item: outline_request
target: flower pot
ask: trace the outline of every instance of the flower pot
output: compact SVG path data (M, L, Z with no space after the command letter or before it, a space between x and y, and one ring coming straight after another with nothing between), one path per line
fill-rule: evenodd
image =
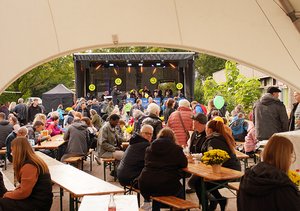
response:
M221 165L217 164L213 165L212 164L212 169L213 173L220 173L221 171Z

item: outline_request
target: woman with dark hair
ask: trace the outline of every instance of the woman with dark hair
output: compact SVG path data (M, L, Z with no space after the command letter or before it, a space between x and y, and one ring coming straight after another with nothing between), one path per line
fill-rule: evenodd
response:
M142 171L139 177L139 187L143 196L146 200L150 198L150 196L166 196L171 195L183 198L184 196L184 192L183 187L180 181L183 175L181 169L187 167L187 159L183 152L183 149L176 143L176 139L174 133L170 128L166 127L159 132L157 136L157 139L153 141L149 147L147 147L145 155L145 166ZM159 210L161 205L158 203L153 203L152 210Z
M167 107L165 111L164 112L164 118L165 124L167 124L169 117L175 110L174 108L175 104L175 101L171 98L169 98L166 103L166 107Z
M12 143L11 147L13 156L13 164L14 174L16 179L20 185L13 191L7 191L4 185L2 173L0 173L0 195L4 198L0 198L0 210L10 210L15 211L19 210L26 211L30 211L34 210L39 211L45 211L50 210L52 203L52 185L49 170L46 163L35 154L30 145L26 137L17 137Z
M290 167L291 163L295 161L295 153L293 145L289 139L278 135L273 135L269 140L263 151L262 158L263 161L250 169L246 170L245 175L242 177L237 198L237 207L239 211L258 210L256 211L265 210L270 210L283 211L287 210L292 211L300 210L300 195L298 187L293 183L287 175Z
M206 132L207 138L203 145L201 150L203 153L210 150L214 149L218 149L226 151L231 158L221 165L221 166L240 171L241 167L240 163L236 156L235 151L235 141L231 134L226 132L223 121L210 120L206 125ZM209 210L215 210L217 205L216 200L220 205L222 211L224 211L227 203L227 199L221 195L217 188L209 193L211 193L215 199L210 200ZM196 180L195 185L196 193L200 201L201 191L201 183L200 178ZM211 189L217 187L217 185L209 182L205 183L207 189ZM219 181L222 182L224 181Z

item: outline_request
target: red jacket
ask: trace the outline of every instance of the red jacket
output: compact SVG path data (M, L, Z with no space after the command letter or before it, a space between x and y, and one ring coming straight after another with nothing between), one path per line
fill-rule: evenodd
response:
M179 113L180 112L184 126L187 131L192 131L193 129L193 121L191 118L191 117L193 114L192 110L190 108L184 107L179 107L176 111L171 114L168 120L168 126L174 131L178 144L182 146L182 145L186 146L187 144L187 137L184 129L180 120Z

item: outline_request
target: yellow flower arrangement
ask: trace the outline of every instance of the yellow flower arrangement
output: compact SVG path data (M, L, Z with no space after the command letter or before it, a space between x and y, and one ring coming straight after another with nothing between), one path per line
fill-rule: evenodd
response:
M300 176L296 171L290 170L288 172L288 176L293 183L298 187L299 187L300 183Z
M201 159L202 162L207 165L216 165L216 164L220 165L228 160L230 157L226 151L218 149L212 149L214 150L210 150L206 152L205 152Z
M132 134L133 130L133 127L132 126L128 126L126 129L126 131L128 134Z

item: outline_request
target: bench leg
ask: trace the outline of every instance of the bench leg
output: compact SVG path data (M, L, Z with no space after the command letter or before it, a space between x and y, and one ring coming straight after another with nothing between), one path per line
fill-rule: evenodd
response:
M93 158L93 154L91 152L90 157L90 170L92 173L92 163L93 159L91 158Z
M71 193L68 194L70 194L69 197L69 209L70 211L74 211L74 199Z
M106 162L103 162L103 166L104 174L104 181L106 181L106 164L107 166Z
M81 169L83 172L83 168L84 160L82 157L81 162Z
M116 162L114 160L113 164L114 176L114 181L116 182L117 179L116 174Z

